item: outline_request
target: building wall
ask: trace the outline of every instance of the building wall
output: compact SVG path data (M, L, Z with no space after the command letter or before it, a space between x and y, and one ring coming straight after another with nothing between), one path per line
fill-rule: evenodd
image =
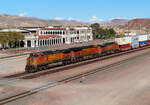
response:
M26 34L26 36L24 42L25 40L25 47L41 47L54 45L59 44L69 44L78 42L82 42L86 41L93 40L92 29L88 27L72 27L74 28L66 27L59 27L61 28L49 27L51 28L47 28L39 29L37 30L36 34L31 34L27 36Z

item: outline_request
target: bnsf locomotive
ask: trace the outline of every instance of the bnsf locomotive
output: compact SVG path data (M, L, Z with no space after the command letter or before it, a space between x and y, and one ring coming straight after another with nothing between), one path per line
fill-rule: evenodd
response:
M33 72L39 71L52 67L61 65L65 65L73 63L78 62L85 60L94 58L99 57L103 55L104 55L117 52L120 51L119 45L115 42L109 42L107 43L95 45L86 46L71 48L62 50L50 51L39 52L35 53L31 53L29 57L27 59L27 64L25 70L30 73Z

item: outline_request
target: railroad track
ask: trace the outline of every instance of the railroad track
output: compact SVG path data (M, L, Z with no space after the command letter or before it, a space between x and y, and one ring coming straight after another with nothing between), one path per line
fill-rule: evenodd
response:
M13 58L19 57L23 57L29 55L31 53L26 53L24 54L12 55L8 56L0 57L0 60L6 60ZM12 59L12 60L13 60L14 59Z
M53 82L49 83L45 84L47 85L43 85L39 87L29 90L13 96L7 97L9 98L1 99L0 101L0 105L4 105L4 104L12 102L25 97L35 94L46 89L52 88L57 86L62 85L69 82L76 80L77 80L83 77L84 74L85 78L87 76L89 76L102 71L110 71L110 69L112 69L117 66L122 65L128 62L129 61L134 60L143 56L145 56L150 55L150 52L148 52L144 54L139 56L139 55L133 57L120 61L114 63L106 66L100 67L93 69L90 70L85 72L80 73L76 75L73 75L69 77L62 79L52 83Z

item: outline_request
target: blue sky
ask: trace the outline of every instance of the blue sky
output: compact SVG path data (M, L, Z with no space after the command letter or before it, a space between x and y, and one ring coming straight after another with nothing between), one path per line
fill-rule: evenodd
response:
M89 22L99 22L107 20L114 18L125 18L129 19L136 18L149 18L150 16L150 0L1 0L0 7L0 14L7 14L18 15L23 16L36 17L44 19L55 19L59 20L63 19L70 20L75 20Z

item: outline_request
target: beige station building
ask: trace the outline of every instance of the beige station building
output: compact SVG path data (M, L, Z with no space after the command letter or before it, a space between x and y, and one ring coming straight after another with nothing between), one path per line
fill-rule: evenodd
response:
M21 32L25 37L26 38L22 41L20 41L20 43L21 47L30 48L45 47L54 46L52 45L67 44L78 43L82 42L86 42L92 40L93 40L92 29L91 27L85 26L77 26L73 27L67 26L69 27L59 26L49 26L45 27L26 27L18 28L4 29L0 30L0 32L9 32L9 31L13 32L13 31L17 32ZM3 45L0 45L0 49L2 46Z
M43 28L29 29L29 28L25 30L31 31L30 32L30 34L26 35L25 36L25 41L24 39L25 45L23 46L27 48L32 47L30 48L39 47L46 47L59 44L68 44L82 42L86 42L92 40L93 40L92 29L91 27L85 26L68 27L58 26L48 26L50 27Z

